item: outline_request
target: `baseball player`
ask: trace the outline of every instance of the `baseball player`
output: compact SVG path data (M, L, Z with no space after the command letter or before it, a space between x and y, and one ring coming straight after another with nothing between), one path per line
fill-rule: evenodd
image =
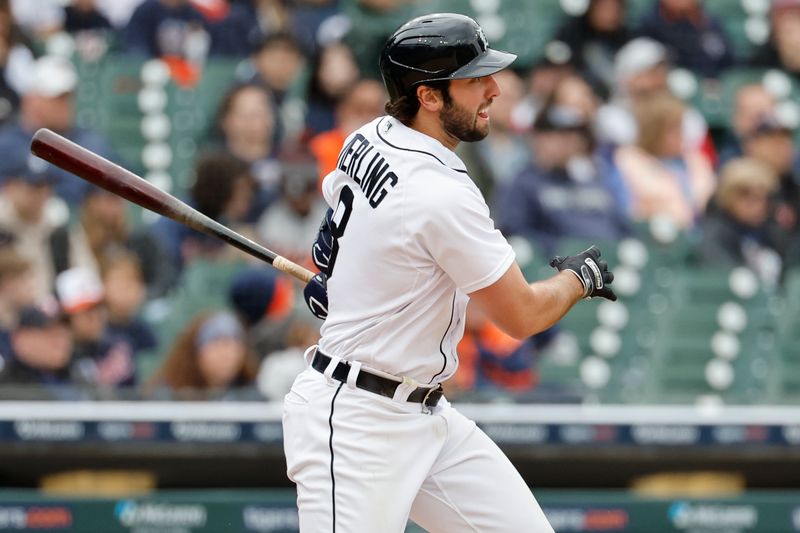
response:
M500 91L492 75L511 64L516 56L489 48L481 28L471 18L454 14L436 14L413 19L394 32L382 51L380 66L390 100L387 113L348 136L335 168L324 180L323 195L331 207L314 248L315 259L322 272L305 289L311 310L325 318L319 344L305 352L310 367L299 375L285 399L283 426L288 475L297 485L300 528L303 533L402 533L409 517L430 532L549 532L553 531L529 488L503 453L476 425L453 408L443 396L441 383L455 372L458 362L456 347L462 335L467 301L479 306L500 328L521 339L554 325L579 299L597 296L616 299L609 285L613 278L596 247L575 256L556 257L551 264L560 272L550 279L528 285L516 263L513 249L495 228L485 202L454 150L460 141L478 141L489 133L489 107Z

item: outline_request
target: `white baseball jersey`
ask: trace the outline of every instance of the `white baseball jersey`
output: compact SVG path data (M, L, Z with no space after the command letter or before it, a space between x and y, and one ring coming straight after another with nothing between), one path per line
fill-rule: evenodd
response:
M322 329L321 352L422 383L445 381L457 368L456 347L462 335L468 293L492 284L505 273L515 259L511 248L494 226L485 202L457 156L434 139L409 128L393 118L382 117L361 128L347 139L336 168L324 181L323 194L334 211L328 315ZM340 382L310 367L298 376L284 402L283 431L288 476L297 486L300 530L304 533L403 532L409 517L428 531L455 533L554 532L529 488L499 448L470 420L451 406L445 397L429 410L400 396L390 398L357 388L356 379ZM492 479L492 490L475 490Z
M321 330L320 350L325 354L362 362L365 366L398 376L407 376L421 383L439 383L454 374L457 364L456 347L463 334L468 293L491 285L505 273L515 259L513 250L491 220L488 206L458 157L438 141L408 127L392 117L380 117L357 130L347 138L335 169L323 181L323 196L334 209L335 234L328 285L329 302L328 316Z

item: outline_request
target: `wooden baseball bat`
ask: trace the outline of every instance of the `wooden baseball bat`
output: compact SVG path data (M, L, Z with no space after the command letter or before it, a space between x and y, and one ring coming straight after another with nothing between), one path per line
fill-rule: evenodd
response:
M135 174L123 168L46 128L37 130L32 139L31 148L32 153L54 165L144 208L181 223L197 231L216 237L241 250L270 264L274 267L306 283L313 277L314 273L243 236L205 215Z

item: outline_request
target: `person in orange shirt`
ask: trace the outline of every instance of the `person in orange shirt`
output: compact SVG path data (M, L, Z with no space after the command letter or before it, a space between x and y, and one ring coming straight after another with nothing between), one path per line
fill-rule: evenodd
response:
M341 149L347 136L361 126L380 116L384 113L384 105L387 99L386 92L382 84L374 79L363 79L356 83L342 100L336 105L336 128L315 135L310 141L309 146L319 163L320 174L319 178L320 186L323 178L334 169Z
M468 310L464 335L458 346L459 364L456 374L452 378L448 394L454 395L487 388L512 393L521 393L529 391L538 384L538 375L535 368L536 347L534 338L521 341L506 334L495 325L481 312L472 305Z

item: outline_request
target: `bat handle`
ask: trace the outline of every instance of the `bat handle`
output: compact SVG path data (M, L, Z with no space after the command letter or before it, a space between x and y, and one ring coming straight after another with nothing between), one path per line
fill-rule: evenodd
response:
M307 283L313 278L315 274L309 270L277 254L272 263L275 268L300 280Z

